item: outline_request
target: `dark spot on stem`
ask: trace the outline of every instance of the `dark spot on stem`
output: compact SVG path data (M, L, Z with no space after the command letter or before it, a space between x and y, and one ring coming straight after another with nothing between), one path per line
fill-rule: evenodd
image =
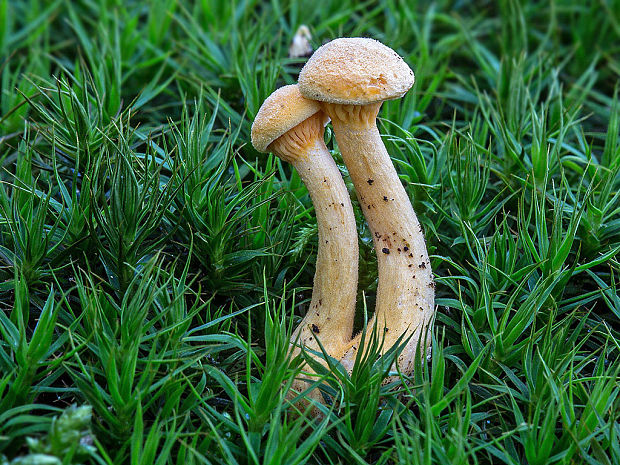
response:
M369 185L372 185L374 181L373 179L369 178L367 181Z
M382 247L382 252L385 254L389 254L390 252L388 248L384 247L383 249Z
M318 334L319 333L320 333L319 327L317 325L313 324L312 325L312 330L313 332Z

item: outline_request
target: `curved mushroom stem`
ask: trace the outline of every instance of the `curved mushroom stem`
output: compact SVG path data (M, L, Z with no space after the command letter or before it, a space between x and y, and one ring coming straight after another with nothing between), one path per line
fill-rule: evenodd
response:
M276 155L292 164L298 172L309 193L316 212L318 231L318 249L312 297L307 314L293 333L292 342L298 340L300 344L310 349L321 352L316 339L320 338L321 343L329 355L336 357L344 344L351 339L355 308L359 260L357 230L350 197L338 168L323 141L325 115L319 112L275 140L269 147ZM300 353L297 346L292 353Z
M378 261L379 278L375 313L367 328L372 329L375 324L385 331L384 351L390 348L401 335L412 336L398 359L399 368L405 373L412 373L418 344L423 348L428 347L428 336L434 313L434 283L423 233L410 201L391 161L376 125L376 119L381 103L369 105L342 105L322 102L322 107L331 119L336 139L356 190L358 198L372 233ZM361 338L358 334L344 349L341 364L351 372Z

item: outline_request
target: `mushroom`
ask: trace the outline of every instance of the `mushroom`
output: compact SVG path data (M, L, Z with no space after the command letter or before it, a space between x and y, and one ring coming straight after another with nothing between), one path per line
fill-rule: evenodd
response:
M373 236L378 263L378 284L375 312L367 327L371 330L376 323L385 333L384 352L403 335L410 339L398 358L398 364L403 373L412 373L419 343L422 350L428 347L430 330L434 314L434 283L422 229L411 203L391 161L376 125L376 118L383 101L402 97L413 85L414 73L395 51L375 40L362 38L342 38L331 41L317 49L301 71L298 84L301 94L307 98L319 101L323 110L331 119L336 140L356 190L358 199ZM359 334L343 347L341 363L351 372L361 338Z
M270 151L283 160L292 164L299 174L309 193L316 212L318 231L318 248L311 303L305 316L293 334L291 343L298 340L302 346L321 352L316 340L319 337L327 353L332 355L351 339L356 299L359 254L356 225L350 197L339 170L325 144L323 137L328 118L321 110L318 103L302 97L297 85L289 85L278 89L267 98L259 110L253 123L251 133L252 143L257 150L263 152ZM298 383L292 386L297 390L304 387ZM297 346L292 353L300 352Z
M308 27L308 26L302 24L298 28L292 41L289 47L289 58L308 57L312 55L313 49L310 43L312 36Z

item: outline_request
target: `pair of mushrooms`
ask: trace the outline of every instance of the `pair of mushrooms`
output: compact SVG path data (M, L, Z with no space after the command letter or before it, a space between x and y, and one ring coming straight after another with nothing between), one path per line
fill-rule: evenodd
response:
M362 334L352 335L358 276L358 241L353 209L343 179L324 142L324 127L331 120L336 140L356 191L357 197L372 233L378 260L378 284L375 312L367 327L370 331L376 326L385 333L383 351L388 350L402 335L409 340L398 358L398 367L405 374L411 374L418 349L426 351L434 312L434 282L421 226L381 139L375 120L383 101L402 97L414 83L414 73L396 52L375 40L359 38L340 38L325 44L314 53L301 71L298 84L282 87L265 100L252 125L252 145L261 152L271 152L294 166L308 190L317 215L319 244L311 303L306 315L296 329L291 340L318 352L317 336L327 353L336 358L350 374L360 345ZM303 391L305 383L299 381L292 387Z

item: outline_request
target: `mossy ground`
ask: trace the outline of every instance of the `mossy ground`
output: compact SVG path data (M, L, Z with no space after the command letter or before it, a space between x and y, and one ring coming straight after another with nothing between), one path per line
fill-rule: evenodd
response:
M532 2L366 2L228 1L0 0L0 379L0 459L2 463L54 463L28 453L44 453L68 463L351 463L620 464L619 382L620 366L620 135L620 4L619 0ZM431 356L406 383L381 387L386 362L368 355L350 378L338 373L325 379L340 403L320 423L287 414L286 383L297 373L287 358L288 334L304 312L310 295L316 252L316 225L311 202L297 174L276 158L255 152L249 142L249 127L263 100L277 87L295 82L304 60L287 58L288 44L302 22L311 27L314 47L339 36L370 36L397 50L416 72L416 83L405 98L384 104L379 127L425 230L437 283L437 314ZM365 309L373 309L377 275L371 238L356 203L360 237L360 327ZM328 129L326 138L349 186L350 182Z

